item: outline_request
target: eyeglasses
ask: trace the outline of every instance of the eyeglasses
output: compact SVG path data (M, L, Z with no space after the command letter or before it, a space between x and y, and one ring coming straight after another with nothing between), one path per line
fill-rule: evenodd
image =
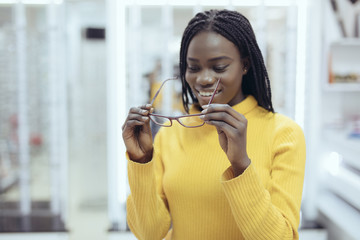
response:
M178 117L165 116L163 115L150 113L149 116L150 118L155 124L166 127L171 127L172 125L172 121L175 120L181 124L183 126L187 128L194 128L203 126L206 123L199 117L203 115L204 114L192 114L177 116ZM152 105L160 92L160 91L165 83L171 80L175 80L178 78L176 77L172 78L167 79L163 82L150 103ZM216 92L218 88L220 81L220 79L217 80L216 86L213 93L212 94L208 104L211 104L214 98Z

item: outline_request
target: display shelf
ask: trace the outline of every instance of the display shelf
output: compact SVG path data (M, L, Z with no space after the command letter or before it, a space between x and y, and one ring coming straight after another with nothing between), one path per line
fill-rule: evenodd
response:
M360 68L359 70L360 62L360 39L345 39L341 41L334 42L329 46L328 59L328 74L327 81L324 85L324 89L330 91L360 91Z
M323 133L324 142L327 147L333 151L337 152L342 155L343 159L347 164L356 169L360 171L360 138L355 138L349 137L349 134L344 131L340 130L334 130L326 129Z
M319 32L323 37L321 41L322 50L320 86L316 85L316 81L310 80L316 90L314 94L317 105L309 101L310 112L314 113L310 121L312 126L309 132L314 132L315 143L312 147L314 152L313 160L318 162L319 174L312 180L317 181L316 197L317 221L328 230L328 238L347 240L359 239L358 229L360 224L360 138L351 136L350 132L357 132L357 119L360 113L359 103L360 97L360 47L360 38L353 38L343 37L340 31L324 27ZM338 22L337 15L328 0L327 5L321 4L323 15L322 23L329 23L334 20Z
M324 89L325 91L334 92L355 92L360 91L360 83L328 83L324 85Z
M4 192L12 186L17 182L19 177L18 176L18 171L12 171L14 172L9 172L7 175L0 178L0 193Z
M332 46L353 47L360 47L360 39L358 38L345 38L339 41L336 41L332 43Z
M319 195L318 202L318 208L319 212L325 216L330 221L335 225L341 229L345 234L349 236L353 239L358 239L359 234L358 230L360 222L360 215L358 211L350 205L334 194L329 192L325 192ZM341 239L347 239L346 237Z
M325 183L328 189L334 193L339 196L353 207L359 211L360 211L360 176L353 171L349 169L343 164L339 166L338 171L334 174L329 174Z

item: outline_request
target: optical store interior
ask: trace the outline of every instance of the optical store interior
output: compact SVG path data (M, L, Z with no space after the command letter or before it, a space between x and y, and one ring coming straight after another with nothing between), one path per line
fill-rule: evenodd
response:
M275 111L293 119L304 131L306 143L306 165L300 217L299 235L301 240L355 240L360 238L360 0L167 0L0 0L0 240L95 240L136 239L129 229L126 218L126 199L130 192L127 174L126 150L122 138L122 127L130 107L149 103L153 92L164 80L178 74L181 37L188 22L197 12L212 9L229 9L238 11L248 18L253 28L267 68L271 84L272 100ZM181 109L181 82L166 86L156 105L159 112L174 114Z

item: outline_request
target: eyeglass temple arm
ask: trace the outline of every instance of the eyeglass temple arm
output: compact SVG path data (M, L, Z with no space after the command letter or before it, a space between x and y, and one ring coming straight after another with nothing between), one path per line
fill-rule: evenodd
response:
M152 106L156 98L160 92L160 91L165 83L170 80L175 80L178 78L176 77L171 77L173 78L169 78L164 81L163 82L160 87L155 94L150 103Z
M219 85L221 78L219 78L216 85L215 89L212 95L210 100L209 101L208 105L212 103L213 100Z

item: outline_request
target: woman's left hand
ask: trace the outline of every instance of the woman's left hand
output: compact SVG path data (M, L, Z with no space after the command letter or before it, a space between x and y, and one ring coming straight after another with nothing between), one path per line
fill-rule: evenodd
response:
M236 111L227 104L211 104L209 105L203 106L202 119L208 124L215 126L217 130L220 144L222 148L226 154L232 166L235 177L240 175L249 166L251 162L248 157L246 149L247 129L247 119L241 114Z

